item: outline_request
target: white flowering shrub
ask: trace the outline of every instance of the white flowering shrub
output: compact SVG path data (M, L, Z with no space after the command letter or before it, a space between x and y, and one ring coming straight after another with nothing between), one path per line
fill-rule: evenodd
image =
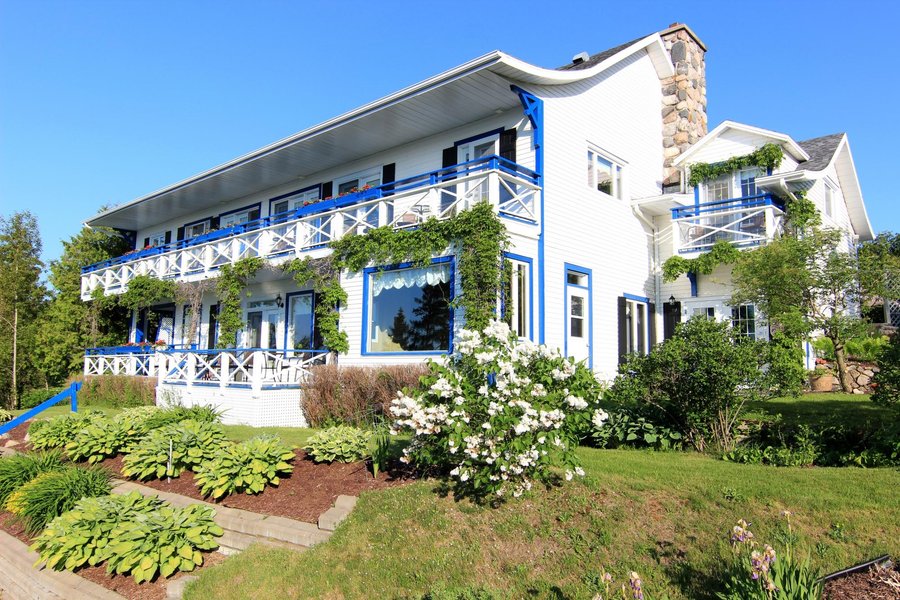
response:
M464 330L455 338L455 354L429 363L430 373L422 378L420 389L411 395L399 394L390 407L395 420L392 433L408 431L414 436L411 444L405 449L403 460L424 467L437 467L450 473L457 491L479 497L512 495L517 497L532 487L533 481L546 479L552 466L564 467L566 480L584 474L574 453L580 439L593 426L601 426L607 415L597 406L604 387L588 368L560 355L559 351L517 339L504 322L492 322L483 332Z

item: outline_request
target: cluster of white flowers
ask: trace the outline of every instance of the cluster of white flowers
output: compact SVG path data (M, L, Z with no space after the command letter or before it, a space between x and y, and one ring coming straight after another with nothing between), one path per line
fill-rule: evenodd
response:
M609 418L608 413L601 408L596 409L592 416L592 424L598 429L603 427Z
M402 394L392 403L391 410L395 418L394 431L411 430L415 435L411 444L404 452L406 460L415 460L419 450L436 446L446 450L451 476L458 482L476 486L499 496L506 494L518 496L532 488L532 479L560 459L571 465L573 446L567 440L573 439L571 427L583 427L593 414L596 423L599 409L595 411L600 388L591 376L572 379L578 370L586 368L561 355L558 350L515 338L505 322L495 321L481 331L462 330L454 338L455 355L432 363L432 384L410 397ZM431 451L422 456L442 456Z

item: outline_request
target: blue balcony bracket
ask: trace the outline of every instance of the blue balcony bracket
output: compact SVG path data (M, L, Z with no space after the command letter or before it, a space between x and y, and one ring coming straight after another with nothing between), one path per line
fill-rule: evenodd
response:
M688 272L687 276L690 283L690 289L691 297L698 297L698 283L697 274L693 272Z

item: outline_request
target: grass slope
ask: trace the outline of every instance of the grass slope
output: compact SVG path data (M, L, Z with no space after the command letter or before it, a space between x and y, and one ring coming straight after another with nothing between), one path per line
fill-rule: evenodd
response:
M900 488L900 473L894 470L778 468L727 463L698 454L584 449L579 451L588 475L583 481L568 483L492 509L445 497L429 481L362 496L354 512L329 542L304 553L255 547L203 573L188 589L187 599L267 597L292 598L390 598L417 597L437 586L486 586L512 598L589 598L595 593L594 580L605 567L621 581L631 569L640 572L653 599L667 593L671 599L710 598L728 530L739 517L753 522L758 541L776 541L784 534L778 511L789 508L816 565L830 571L882 553L900 554L900 505L895 490Z

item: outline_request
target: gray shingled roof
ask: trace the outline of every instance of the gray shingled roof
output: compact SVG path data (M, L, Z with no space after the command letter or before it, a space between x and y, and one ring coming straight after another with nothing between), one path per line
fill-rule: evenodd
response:
M836 133L828 135L797 142L810 157L810 159L800 164L798 169L814 171L820 171L826 168L830 162L840 143L845 134L843 133Z
M604 60L610 57L647 37L648 36L642 36L626 43L590 56L588 60L578 64L570 63L557 68L557 70L582 70L590 68L598 64Z

